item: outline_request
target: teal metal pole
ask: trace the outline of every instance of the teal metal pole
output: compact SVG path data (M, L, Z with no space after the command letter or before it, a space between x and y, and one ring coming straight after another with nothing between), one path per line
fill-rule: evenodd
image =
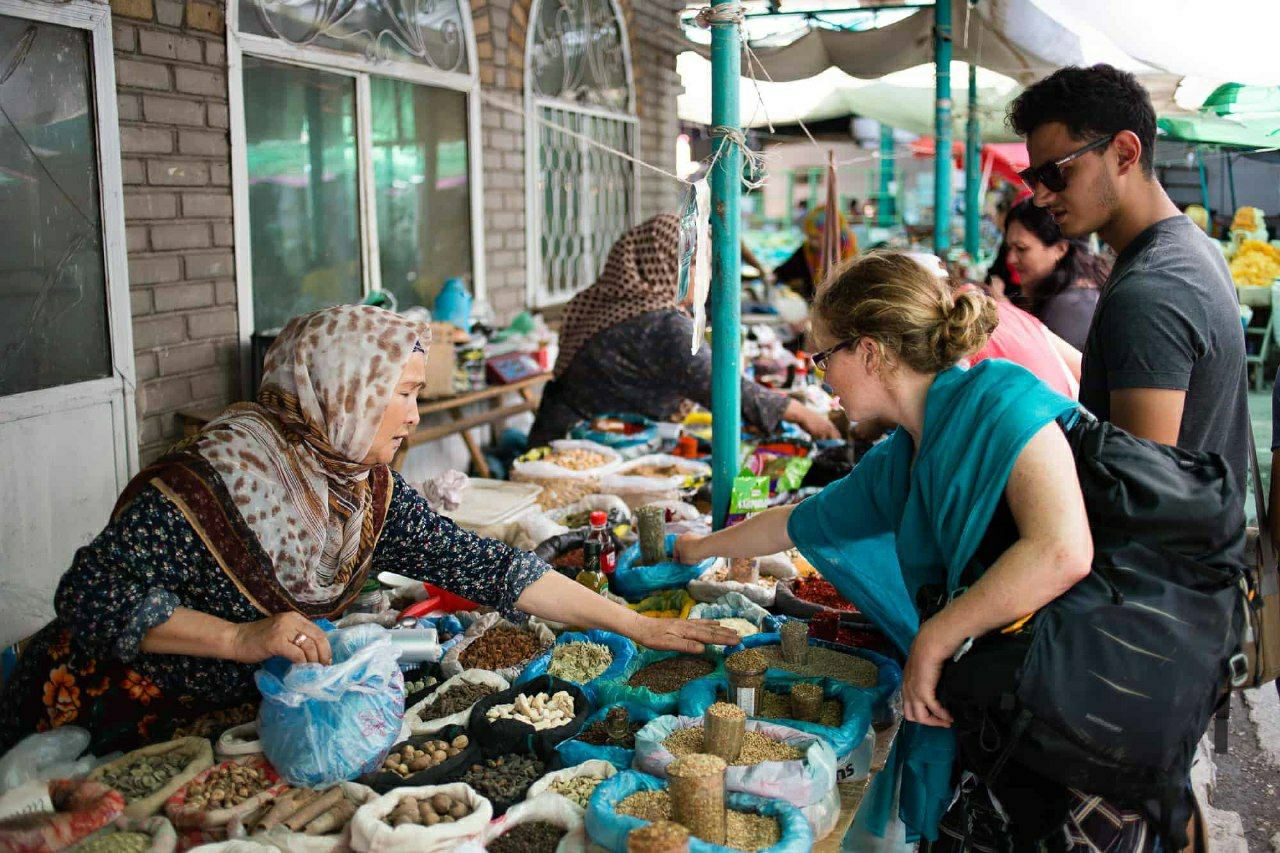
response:
M977 259L980 248L979 232L980 226L979 200L981 175L980 162L980 129L978 110L977 66L970 61L968 71L968 113L966 129L965 170L965 250L971 259Z
M1198 167L1200 184L1202 192L1203 204L1207 213L1210 222L1212 222L1209 191L1208 188L1206 171L1201 149L1197 145L1196 152L1196 159Z
M724 526L729 509L733 482L737 472L741 426L741 392L740 303L741 285L739 236L742 159L739 147L720 136L721 153L710 176L711 191L712 281L712 484L713 524L717 530ZM739 130L740 33L738 23L712 23L712 125ZM713 10L740 9L737 0L714 0Z
M951 0L935 0L934 50L936 71L935 119L935 190L934 253L944 258L950 246L951 210L952 140L952 110L950 68L952 54L951 25Z
M895 163L894 157L895 147L893 129L882 124L880 129L879 188L877 198L877 224L882 227L890 227L894 224L896 213L896 202L893 190Z

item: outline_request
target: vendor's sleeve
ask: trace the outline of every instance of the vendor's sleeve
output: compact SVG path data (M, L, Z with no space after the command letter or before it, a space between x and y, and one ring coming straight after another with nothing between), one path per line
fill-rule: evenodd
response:
M689 352L693 327L691 319L672 311L660 319L663 344L661 351L667 355L656 363L656 381L674 382L684 396L708 408L711 406L712 374L712 360L710 348L703 346L696 355ZM780 424L789 401L786 396L767 389L746 377L741 382L741 404L743 420L749 425L768 433L775 431Z
M393 473L394 490L389 514L374 555L375 570L394 572L429 583L479 604L496 608L507 616L519 618L516 602L522 592L548 570L548 565L530 553L512 548L498 541L481 537L460 528L449 519L432 511L424 498L408 485L400 475Z
M55 609L61 619L76 632L78 639L94 654L127 662L136 658L142 638L151 629L167 621L182 602L175 590L181 590L181 568L203 548L186 519L157 489L147 488L88 545L77 550L71 567L61 579L55 598Z

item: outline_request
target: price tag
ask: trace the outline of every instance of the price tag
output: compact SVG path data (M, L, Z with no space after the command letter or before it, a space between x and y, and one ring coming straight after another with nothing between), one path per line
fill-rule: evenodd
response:
M736 703L745 713L748 717L755 716L755 708L756 690L753 688L738 688L736 691Z

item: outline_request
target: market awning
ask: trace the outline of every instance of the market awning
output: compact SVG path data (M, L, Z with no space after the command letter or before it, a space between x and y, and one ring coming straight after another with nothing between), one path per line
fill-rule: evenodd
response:
M1210 115L1163 117L1158 122L1158 127L1165 138L1175 141L1233 146L1245 148L1257 148L1280 147L1280 128L1272 124L1246 123Z
M1021 180L1018 175L1019 171L1029 166L1029 157L1025 144L1021 142L987 143L980 150L980 171L991 175L1012 184L1020 186ZM933 159L936 147L934 137L923 136L909 143L908 148L912 156L922 159ZM953 158L958 169L963 167L965 146L962 141L955 141L953 145Z

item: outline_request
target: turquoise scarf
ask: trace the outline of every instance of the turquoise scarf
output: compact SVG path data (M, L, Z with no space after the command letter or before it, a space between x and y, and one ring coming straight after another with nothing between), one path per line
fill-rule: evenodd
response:
M1046 424L1074 413L1076 403L1054 392L1024 368L1003 360L988 360L969 370L954 367L939 374L927 394L923 436L913 464L913 438L902 428L867 454L849 475L796 507L789 521L789 536L808 561L885 633L905 658L917 631L916 594L921 585L945 583L951 591L982 540L1022 447ZM904 722L884 771L876 778L845 841L845 849L873 850L937 838L937 822L950 804L955 738L950 730Z

